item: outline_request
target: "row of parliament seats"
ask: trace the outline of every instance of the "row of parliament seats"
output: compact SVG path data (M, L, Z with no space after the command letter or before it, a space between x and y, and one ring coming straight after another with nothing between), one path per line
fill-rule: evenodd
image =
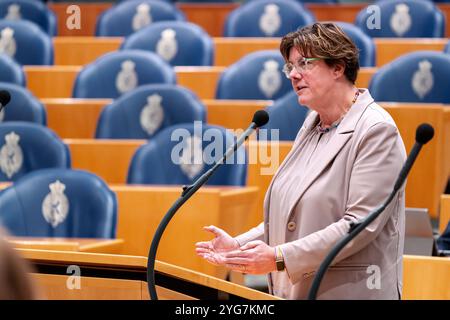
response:
M124 253L146 255L150 242L150 237L165 212L166 208L155 209L155 203L164 202L167 207L179 196L179 190L169 188L125 186L126 176L131 157L138 148L145 144L146 140L116 140L64 139L72 155L72 167L83 169L96 173L106 181L117 195L119 210L117 237L125 239ZM270 180L270 175L261 175L262 170L267 169L267 158L249 166L247 182L249 186L242 189L242 193L232 189L208 188L200 192L198 201L193 203L178 215L173 227L167 231L160 248L158 258L224 278L225 272L195 259L186 262L186 255L193 251L193 243L204 238L201 227L207 224L217 224L236 234L259 222L261 211L260 204L263 190ZM415 127L423 121L431 122L438 133L418 161L409 180L409 203L421 207L429 207L431 216L437 217L439 213L439 198L450 158L448 151L442 145L448 145L450 115L442 105L400 104L388 104L384 105L397 122L408 149L412 146ZM27 77L27 85L36 96L40 98L47 111L48 125L58 133L71 129L70 135L61 134L62 138L93 138L101 110L113 101L106 99L99 100L83 99L61 99L71 97L76 74L80 71L81 66L59 67L36 67L24 66ZM206 119L208 123L223 125L229 128L245 128L254 111L272 104L269 100L252 101L208 100L215 97L215 86L224 68L217 67L192 69L179 67L176 71L179 85L183 80L181 74L196 74L196 80L184 80L192 81L194 90L207 107ZM262 142L250 141L247 146L248 153L260 153ZM52 77L62 71L70 73L71 78L60 86L62 78ZM289 142L279 144L281 159L285 156L291 145ZM205 212L207 203L209 216L199 221L198 212ZM370 69L366 84L361 86L368 87L370 77L375 73L376 69ZM214 81L206 80L210 70L215 70ZM198 94L206 84L211 85L207 94ZM266 143L265 151L276 152L270 143ZM247 213L252 212L243 221L241 216L244 206ZM181 233L186 243L181 245L173 240L179 239ZM186 230L199 230L191 236ZM33 90L48 86L48 91ZM227 203L229 207L224 208L216 204ZM415 193L411 193L411 188L417 188L419 184L422 188L415 189ZM439 38L441 47L445 45L444 40ZM241 113L242 117L236 117L237 109ZM67 86L62 91L58 91L58 87ZM65 39L54 38L54 43ZM423 181L431 182L425 187ZM272 39L273 43L277 43L278 39ZM78 133L87 129L82 135ZM119 39L114 40L120 45ZM45 79L51 80L44 84Z
M82 65L92 62L103 54L119 50L136 49L153 52L172 66L194 66L229 65L251 52L247 50L277 49L280 40L276 38L260 38L244 39L254 43L248 45L238 38L212 38L200 27L189 22L179 21L170 21L156 22L125 38L90 38L75 39L60 37L52 38L44 33L39 27L28 21L12 21L1 19L0 24L0 52L4 53L21 65L51 65L55 64ZM433 39L429 38L423 42L388 39L384 38L372 39L355 26L349 23L337 22L356 43L360 51L360 66L367 67L380 66L390 61L394 57L413 50L430 49L442 50L444 45L449 41L440 38ZM396 48L397 43L403 47Z
M54 129L59 124L56 122L60 122L59 127L60 128L64 128L65 132L62 132L58 130L56 130L60 135L61 133L63 138L64 137L83 138L84 137L91 138L95 136L91 133L87 134L79 134L81 130L86 129L91 130L88 124L89 123L97 123L98 117L98 112L102 106L106 104L107 103L100 104L92 102L91 107L92 112L97 112L94 116L90 122L87 122L84 118L81 123L74 121L75 117L74 118L73 114L66 113L70 111L70 108L56 108L55 107L54 112L58 111L60 115L64 114L65 112L68 117L69 122L72 121L75 125L70 126L65 123L60 121L60 120L64 118L59 119L52 116L57 121L50 121L52 122L51 126L55 126ZM439 99L443 99L442 94L446 94L445 93L444 91L437 88L435 93L429 94L430 95L425 94L426 98L430 97L433 99L437 99L435 100L423 100L423 101L430 102L435 101L439 101ZM64 81L61 81L55 77L52 77L52 80L46 82L41 80L44 80L42 78L35 82L41 84L53 85L55 82L60 85L64 83ZM51 101L47 101L50 106L53 102L53 105L64 104L72 104L75 102L73 101L60 101L55 100ZM422 92L420 88L412 88L416 91L415 95L416 95L416 101L419 102L421 101L417 97L418 95L420 98L420 94L423 94L427 92ZM77 126L79 124L84 124L78 126L78 134L72 132L73 134L66 135L67 132L71 132L69 128L73 128ZM415 66L407 76L407 74L404 76L412 78L412 74L418 70L414 69L417 68L417 60L414 64ZM56 89L55 85L53 88L53 93L57 92L56 93L56 96L61 96ZM382 99L382 97L377 97L377 100L386 101L391 101L388 99ZM238 128L235 126L231 126L231 124L230 123L226 123L225 127L231 127ZM78 104L82 105L86 103L86 102L79 101L75 103ZM244 124L240 123L240 128L246 127L245 126L245 122ZM425 80L428 72L424 72L425 74ZM430 88L425 87L425 90L429 90ZM43 94L39 94L41 95L36 95L39 96L46 96ZM358 86L360 86L365 87L359 83ZM419 74L419 80L421 79L420 75L420 71ZM200 98L205 98L200 95L199 94ZM216 104L215 107L221 107ZM411 55L415 57L416 54ZM87 110L86 106L84 110ZM225 111L227 110L225 109L221 109ZM418 61L420 61L420 56ZM422 82L418 81L420 85L420 83ZM29 84L31 83L33 82L29 82ZM445 151L443 154L445 155ZM443 170L445 171L445 167ZM380 82L383 83L383 81ZM220 118L220 116L217 117ZM445 159L444 162L445 164Z
M383 0L375 2L378 8L380 21L373 27L371 6L361 8L354 21L357 26L370 36L383 37L444 37L445 20L442 11L430 1L410 0L397 3L391 1ZM262 1L248 1L238 5L227 14L223 32L223 36L240 37L250 37L254 36L271 37L278 37L300 26L310 24L318 18L301 2L282 0ZM189 21L182 10L169 1L149 0L129 0L111 4L95 17L95 36L127 36L154 22L171 20L178 21ZM0 16L10 20L28 19L40 26L42 30L53 37L57 32L55 27L62 17L57 16L51 8L40 2L28 0L9 0L0 2ZM410 24L401 22L409 18Z

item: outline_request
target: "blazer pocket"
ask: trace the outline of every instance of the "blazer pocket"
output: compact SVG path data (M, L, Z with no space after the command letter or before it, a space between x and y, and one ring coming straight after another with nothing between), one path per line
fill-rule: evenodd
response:
M366 271L370 264L339 264L341 265L336 265L329 267L330 270L337 271Z
M329 267L327 271L367 271L367 268L371 265L369 264L339 264L341 265L336 265ZM316 271L311 271L313 272L304 273L302 277L304 281L316 275Z

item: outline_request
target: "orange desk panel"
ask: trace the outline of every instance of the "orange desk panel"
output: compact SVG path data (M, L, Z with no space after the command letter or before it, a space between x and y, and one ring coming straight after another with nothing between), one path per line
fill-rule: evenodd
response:
M68 98L72 97L72 91L77 74L81 70L82 66L25 66L24 69L27 79L27 87L37 98ZM201 99L214 99L217 85L220 75L225 69L225 67L175 67L177 78L177 83L191 90ZM376 72L377 68L362 68L357 79L356 83L358 87L367 88L371 77Z

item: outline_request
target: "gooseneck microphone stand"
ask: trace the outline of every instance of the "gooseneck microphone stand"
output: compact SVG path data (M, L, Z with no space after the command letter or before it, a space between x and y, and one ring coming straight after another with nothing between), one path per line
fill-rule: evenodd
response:
M384 202L384 203L375 209L364 219L351 225L347 235L337 242L321 264L315 276L308 295L308 300L315 300L323 277L329 266L342 249L361 232L385 210L403 184L410 170L424 143L425 144L432 139L434 132L433 127L428 124L421 124L416 130L416 141L407 159L400 172L392 192Z
M192 184L188 186L183 186L183 191L181 195L172 206L163 218L158 227L154 235L149 251L147 265L147 281L149 293L152 300L158 300L155 285L155 274L154 270L157 250L160 240L165 229L172 218L180 207L204 184L205 184L212 175L221 165L225 163L227 158L235 152L240 147L256 128L263 126L268 122L269 118L267 112L263 110L260 110L255 113L251 124L243 134L239 138L235 144L227 150L221 159L212 167L201 176Z

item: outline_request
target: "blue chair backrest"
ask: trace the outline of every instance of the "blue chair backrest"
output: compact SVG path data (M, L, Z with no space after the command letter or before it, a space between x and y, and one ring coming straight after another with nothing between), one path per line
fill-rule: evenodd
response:
M103 109L97 124L96 138L115 139L147 139L152 137L163 129L172 125L197 121L206 122L206 111L204 106L200 100L189 90L179 86L164 84L153 84L140 87L122 96Z
M350 37L355 44L359 50L359 59L360 67L374 67L376 64L376 47L373 39L366 34L358 27L352 24L343 22L335 22L338 26L342 28L345 33Z
M183 21L165 21L154 23L134 33L126 38L122 44L121 49L139 49L154 52L166 61L173 66L209 66L213 64L214 45L211 37L202 28L195 24Z
M315 21L314 15L301 4L299 2L286 0L255 0L246 3L236 8L228 15L225 23L224 36L227 37L280 37L303 26L311 24Z
M155 83L160 83L175 84L176 80L175 72L171 66L160 57L154 53L141 50L124 50L106 54L98 58L92 63L85 66L77 76L74 86L73 97L78 98L116 98L123 94L136 88L141 85Z
M68 148L57 135L53 131L46 127L35 123L18 121L0 123L0 181L15 181L21 177L33 171L46 168L70 168L70 153Z
M174 185L191 184L202 174L211 168L213 164L220 160L226 149L236 141L235 137L223 127L208 125L197 122L193 124L181 124L166 128L156 135L137 150L132 159L129 169L127 180L129 184L165 184ZM208 181L207 185L232 185L243 186L246 182L247 161L245 149L242 145L234 155L229 157L228 161L215 172Z
M98 17L96 27L96 36L127 36L140 29L154 22L169 20L185 20L184 14L176 7L170 3L158 0L131 0L121 2L107 10Z
M0 3L0 19L17 20L27 20L36 24L47 34L52 37L57 35L57 30L56 15L42 2L34 0L2 0Z
M291 83L282 72L284 62L283 58L278 50L263 50L254 52L245 56L235 63L224 70L219 79L216 94L216 99L260 99L264 100L271 99L277 99L292 90Z
M444 231L437 239L437 243L436 243L439 250L445 250L450 251L450 221L449 221Z
M417 51L400 57L379 69L372 78L369 87L372 96L378 101L409 102L432 103L450 103L450 92L447 87L448 79L450 79L450 55L441 52L429 51Z
M269 122L264 126L262 126L258 132L258 140L265 140L294 141L306 117L309 110L308 108L299 104L297 94L293 91L274 101L274 104L266 108L269 115Z
M26 77L24 72L22 66L12 59L6 55L0 53L0 82L13 83L25 87L26 83Z
M11 83L0 82L0 90L5 90L9 92L11 96L10 102L4 107L0 113L0 122L20 121L32 122L46 126L46 110L40 101L27 89L18 85Z
M52 38L34 23L24 20L15 21L5 20L0 20L0 53L7 55L22 65L52 65L54 56Z
M445 19L443 14L431 1L415 0L383 0L376 2L361 10L356 18L355 24L371 37L401 37L405 38L414 37L444 37Z
M18 180L11 186L0 193L0 221L14 236L55 237L101 238L114 238L116 234L117 214L117 202L115 194L111 191L105 182L95 175L84 171L67 169L44 169L29 174Z

